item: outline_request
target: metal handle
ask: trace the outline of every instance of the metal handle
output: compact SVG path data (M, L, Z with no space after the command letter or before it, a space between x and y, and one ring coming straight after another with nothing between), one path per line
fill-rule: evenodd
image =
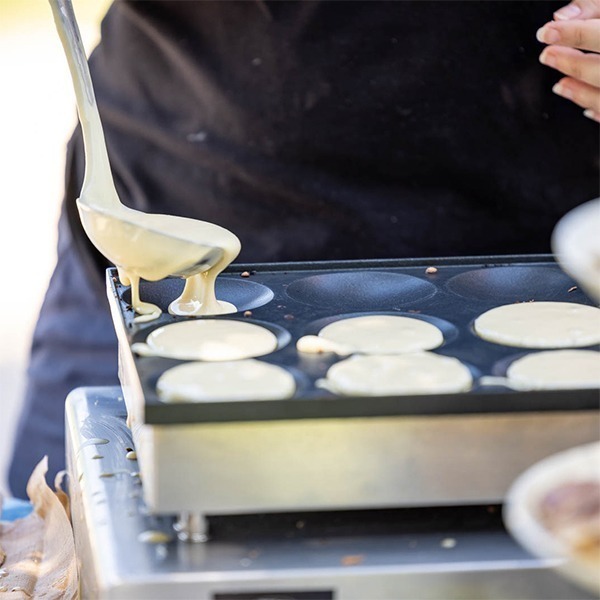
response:
M78 103L87 102L91 107L96 107L96 101L86 56L71 0L49 0L53 13L55 24L65 51L72 77Z
M78 113L82 128L85 149L86 169L83 187L85 188L89 183L101 181L112 181L107 151L103 132L88 64L81 37L71 0L49 0L52 10L56 27L63 46L69 67L76 96ZM95 171L93 177L91 171Z

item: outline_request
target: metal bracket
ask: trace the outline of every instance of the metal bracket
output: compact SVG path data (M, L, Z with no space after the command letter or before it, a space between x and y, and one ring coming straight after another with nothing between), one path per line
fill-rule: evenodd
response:
M184 511L179 514L178 519L173 526L177 534L178 539L182 541L194 543L202 543L208 540L207 522L205 517L201 513L188 511Z

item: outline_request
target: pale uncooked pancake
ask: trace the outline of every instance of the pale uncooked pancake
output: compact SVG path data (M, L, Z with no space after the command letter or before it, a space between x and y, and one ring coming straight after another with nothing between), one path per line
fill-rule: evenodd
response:
M335 364L329 370L323 385L332 392L348 396L380 396L447 393L466 391L472 387L472 375L468 368L457 359L426 352L396 355L356 355Z
M432 349L440 346L443 342L442 332L435 326L425 321L409 317L388 315L368 315L339 320L327 325L317 335L335 344L340 348L340 354L360 353L365 354L396 354L414 352Z
M583 347L600 343L600 309L590 306L564 302L528 302L501 306L487 311L475 320L474 329L479 336L486 340L504 345L529 348L558 348Z
M600 387L600 352L585 350L557 350L533 353L513 362L507 370L507 376L514 388L525 390L548 389L572 389Z
M252 359L212 363L195 362L183 364L166 371L157 381L157 391L160 398L167 402L243 401L250 400L271 400L288 398L294 395L296 388L294 377L286 370L278 366Z
M145 344L134 344L131 350L142 355L152 355L187 360L220 361L237 360L265 355L277 349L278 344L277 337L269 330L261 326L241 321L229 320L204 319L176 323L157 328L148 337Z

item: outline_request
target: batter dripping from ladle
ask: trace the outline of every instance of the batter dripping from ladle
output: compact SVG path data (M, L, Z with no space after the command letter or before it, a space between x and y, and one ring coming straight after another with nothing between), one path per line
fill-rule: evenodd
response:
M175 216L144 213L124 206L120 201L114 185L102 127L88 66L71 4L66 0L51 2L57 28L67 57L77 100L77 107L83 134L85 153L85 175L80 197L76 202L85 232L99 251L116 265L122 284L131 286L131 303L138 316L135 321L147 321L157 318L161 313L159 306L141 301L139 295L139 278L155 282L172 274L186 279L184 291L168 308L172 314L188 316L231 313L237 310L232 304L216 300L215 292L216 277L235 259L241 248L240 240L231 232L211 223Z

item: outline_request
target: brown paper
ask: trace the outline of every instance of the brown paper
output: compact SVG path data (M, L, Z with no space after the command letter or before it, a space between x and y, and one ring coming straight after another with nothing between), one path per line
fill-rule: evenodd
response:
M45 476L47 469L47 456L36 467L29 480L27 490L30 499L34 506L34 511L28 516L10 523L0 524L0 544L5 554L4 563L0 568L0 600L26 600L30 598L48 600L72 600L78 597L78 584L76 558L72 529L63 505L55 493L46 485Z

